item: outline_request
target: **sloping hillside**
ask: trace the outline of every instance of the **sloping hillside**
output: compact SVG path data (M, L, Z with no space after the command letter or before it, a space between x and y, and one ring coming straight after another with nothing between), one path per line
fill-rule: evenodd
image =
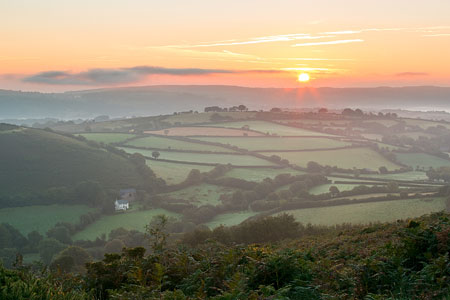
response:
M155 178L150 170L142 171L142 166L119 153L113 153L91 142L87 143L81 140L48 131L0 124L0 197L15 197L19 194L28 197L33 194L40 193L50 188L61 187L72 188L81 182L98 182L103 189L118 189L126 187L150 188Z

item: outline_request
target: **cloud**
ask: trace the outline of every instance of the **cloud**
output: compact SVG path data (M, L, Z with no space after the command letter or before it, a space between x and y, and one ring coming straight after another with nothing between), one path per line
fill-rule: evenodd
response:
M23 82L57 85L108 85L134 83L142 80L149 75L167 75L182 76L201 75L224 74L262 73L276 73L283 72L283 70L237 70L215 69L187 68L168 68L152 66L135 66L137 67L112 69L91 69L84 72L74 73L63 71L50 71L42 72L23 78Z
M395 76L402 77L406 77L421 76L425 76L429 75L428 73L424 72L399 72L401 73L396 73Z
M295 44L291 46L293 47L298 47L309 46L328 45L342 44L358 42L364 42L364 40L360 39L353 39L349 40L340 40L321 42L317 42L307 43Z
M441 34L436 34L422 35L425 37L445 37L450 36L450 33L439 33Z

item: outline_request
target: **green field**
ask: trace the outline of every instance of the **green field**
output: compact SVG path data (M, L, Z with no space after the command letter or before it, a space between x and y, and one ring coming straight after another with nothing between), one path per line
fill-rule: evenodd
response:
M166 182L166 183L170 185L179 183L185 180L189 173L193 169L197 169L202 172L207 172L213 169L215 167L211 166L193 165L159 161L153 160L146 160L147 165L153 170L157 177L163 178Z
M6 208L0 209L0 223L8 223L17 229L23 234L25 235L32 231L36 230L42 234L44 234L58 222L78 223L80 216L89 212L93 212L96 210L83 205L37 205L33 206Z
M165 194L173 198L185 200L192 204L196 206L207 205L211 205L215 206L221 203L219 199L222 194L229 194L237 190L236 189L214 185L204 183L202 184L188 187L180 190Z
M221 225L228 226L232 226L237 225L249 218L258 214L257 212L247 211L243 211L239 212L222 214L218 215L209 222L204 224L207 226L212 229L213 229Z
M162 214L171 217L178 217L178 214L162 209L151 209L153 210L137 211L130 211L122 213L117 213L113 215L105 216L100 219L96 222L90 225L82 231L73 236L73 240L94 240L104 234L109 234L111 230L122 227L128 230L137 230L143 232L145 231L145 225L149 224L153 217Z
M106 144L113 143L117 143L122 142L128 139L135 137L136 136L132 134L120 133L82 133L84 134L79 134L79 135L84 137L89 140L92 140L97 142L101 142Z
M180 124L187 125L192 124L207 123L212 121L210 119L214 112L209 112L207 113L185 113L174 115L168 117L163 121L173 124ZM238 120L241 119L245 119L254 117L255 113L251 112L219 112L219 116L227 117Z
M384 166L389 170L394 170L401 167L386 159L378 153L368 148L351 148L349 149L329 150L313 151L291 152L266 152L260 153L268 156L277 155L284 159L286 159L290 162L299 166L305 167L309 161L314 161L322 165L336 166L342 168L348 169L355 168L361 169L365 168L373 170L378 170L379 167Z
M126 145L138 147L156 148L161 149L186 150L199 151L224 152L235 152L229 149L217 146L206 145L192 142L188 142L174 139L156 136L149 136L129 141Z
M388 180L392 179L397 180L413 181L428 180L428 178L425 173L426 172L416 171L412 171L408 172L392 174L377 174L361 175L364 177L370 177Z
M415 168L418 166L427 170L431 167L434 168L438 168L442 166L450 166L450 160L443 159L435 156L424 153L396 153L397 160L402 163L411 167Z
M313 138L303 137L299 138L293 137L283 137L285 138L277 137L198 137L197 140L227 144L252 151L265 150L271 150L275 151L280 150L297 150L320 149L336 148L341 147L349 146L352 144L333 139L323 138Z
M288 168L281 168L277 169L271 168L234 168L226 173L223 177L229 177L247 180L248 181L254 181L259 182L266 178L274 178L278 175L288 173L294 175L298 175L305 174L305 172L295 170Z
M314 187L309 190L309 193L315 195L323 194L324 193L328 193L331 186L336 186L341 192L343 191L347 191L351 190L356 187L360 185L358 184L323 184Z
M241 128L246 125L248 125L250 130L253 130L261 132L265 134L268 133L271 135L274 134L281 136L330 136L329 134L325 134L304 129L291 127L264 121L238 121L240 122L217 123L213 126L217 126L229 128Z
M253 156L247 155L223 154L207 154L199 153L179 152L175 152L159 151L160 154L159 159L163 159L175 161L182 161L196 163L204 163L227 164L247 166L270 166L275 164L268 161ZM153 151L149 150L135 149L123 147L118 148L130 153L139 153L147 157L151 157Z
M304 224L324 225L329 226L345 223L360 224L367 224L373 222L390 222L399 219L405 219L415 217L445 209L445 198L437 198L430 201L426 200L416 199L399 200L378 202L353 204L328 207L313 208L283 211L283 213L291 214L300 222Z

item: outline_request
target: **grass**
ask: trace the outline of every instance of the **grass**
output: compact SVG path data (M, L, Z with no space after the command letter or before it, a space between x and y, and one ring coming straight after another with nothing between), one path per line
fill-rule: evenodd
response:
M196 163L233 164L231 165L248 166L270 166L274 164L270 162L256 157L248 155L222 154L207 154L197 153L179 152L175 152L159 151L160 155L160 159L172 160L173 161L182 161ZM118 148L130 153L140 153L145 156L150 157L153 151L149 150L135 149L123 147Z
M258 182L263 180L266 178L275 178L278 174L288 173L294 175L298 175L305 174L305 172L295 170L287 168L274 169L272 168L260 168L256 169L240 168L234 168L226 173L223 177L229 177L247 180L248 181L253 181Z
M246 125L248 125L250 130L254 130L265 134L267 133L271 135L274 134L281 136L330 136L329 134L325 134L304 129L298 128L262 121L238 121L240 122L218 123L214 125L229 128L241 128Z
M401 219L416 217L426 214L443 210L445 207L445 198L437 198L429 200L412 199L377 202L324 207L282 211L285 213L291 214L300 222L304 224L324 225L331 226L344 223L361 224L367 224L373 222L389 222Z
M352 148L350 149L329 150L294 152L264 152L263 154L268 156L277 155L284 159L286 159L290 162L299 166L306 167L309 161L314 161L322 165L336 166L342 168L349 169L356 168L361 169L365 168L373 170L378 170L379 167L384 166L389 170L394 170L400 167L386 159L378 153L368 148Z
M171 185L173 184L177 184L185 180L189 173L193 169L197 169L203 172L207 172L214 168L211 166L192 165L167 162L152 160L147 160L146 162L149 167L154 171L157 176L165 180L167 184Z
M363 177L371 177L375 178L386 179L387 181L391 179L398 180L412 181L421 180L428 180L428 178L425 173L426 172L416 171L411 171L409 172L400 173L392 174L377 174L363 175Z
M158 135L179 136L240 136L246 136L244 135L253 136L262 136L263 134L252 131L243 130L239 129L231 128L209 127L203 127L200 126L196 127L178 127L168 128L163 130L145 131L143 132L146 133Z
M442 166L450 166L450 160L443 159L435 156L424 153L396 153L397 160L402 163L409 166L415 168L418 166L421 168L425 168L426 170L431 167L434 168L438 168Z
M130 211L122 213L117 213L113 215L103 217L96 222L90 225L82 231L73 236L73 240L94 240L104 234L109 234L111 230L122 227L128 230L135 230L143 232L145 231L145 225L149 224L153 217L164 213L166 216L179 218L178 214L162 209L151 209L153 210L139 211Z
M131 138L135 137L136 136L132 134L120 133L84 133L78 135L85 137L86 139L107 144L114 143L119 143Z
M191 124L208 123L212 121L210 119L214 112L209 112L207 113L202 113L196 114L188 113L168 116L164 121L174 125L175 124ZM251 112L219 112L218 114L222 116L227 117L234 119L245 119L254 117L255 113Z
M149 136L129 141L126 145L141 147L155 148L164 149L185 150L200 151L225 152L235 152L229 149L217 146L213 146L177 140L169 138L154 136Z
M227 213L218 215L209 222L204 224L205 225L212 229L213 229L220 226L220 225L229 226L237 225L241 223L247 219L258 214L257 212L247 211L242 211L238 212L232 213Z
M36 129L25 129L18 132L0 134L0 193L5 195L24 194L31 192L39 192L52 187L72 186L82 181L97 181L105 188L117 189L129 186L133 187L143 184L143 180L137 171L136 167L131 161L124 157L104 150L104 149L91 146L84 142L52 132Z
M0 209L0 222L8 223L17 229L23 234L25 235L32 231L36 230L43 235L58 222L78 223L79 217L84 214L95 211L95 209L82 205L37 205L33 206L6 208Z
M249 138L241 137L202 137L196 139L204 141L221 143L235 146L252 151L277 150L297 150L320 149L324 149L348 146L352 144L337 140L325 138L313 138L303 137L299 138L261 137L253 137Z
M177 199L183 199L196 206L207 205L211 205L215 206L221 203L219 199L222 194L229 194L237 190L236 189L203 183L203 184L192 186L176 191L165 194L171 197Z
M309 193L315 195L323 194L324 193L328 193L331 186L336 186L341 192L343 191L347 191L351 190L356 187L360 185L358 184L323 184L314 187L309 190Z

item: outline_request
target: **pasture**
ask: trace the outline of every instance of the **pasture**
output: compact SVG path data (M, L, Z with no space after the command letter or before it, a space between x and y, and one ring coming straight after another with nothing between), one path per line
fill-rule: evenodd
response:
M238 129L244 126L249 126L249 129L263 133L263 134L285 136L330 136L329 134L325 134L304 129L287 126L270 122L262 121L237 121L239 122L216 123L215 126L220 126L228 128L236 128Z
M301 175L306 173L304 172L287 168L234 168L226 173L223 177L228 177L247 180L248 181L252 181L259 182L265 179L265 178L269 178L273 179L280 174L284 174L288 173L294 175Z
M178 136L187 136L185 137L192 136L246 136L244 135L253 136L263 136L263 134L252 131L248 131L239 129L228 128L212 127L202 127L178 127L168 128L163 130L145 131L143 132L145 133L157 135Z
M384 166L389 170L394 170L401 167L385 158L373 150L368 148L350 148L348 149L328 150L293 152L266 152L260 153L268 156L277 155L284 159L286 159L290 162L299 166L306 167L309 161L314 161L322 165L336 166L340 168L350 169L355 168L361 169L365 168L373 170L378 170L379 167Z
M175 115L171 115L167 117L164 121L173 125L178 124L187 124L185 125L194 124L207 123L211 122L211 116L217 113L214 112L209 112L205 113L182 113ZM218 112L217 114L223 117L239 120L240 119L245 119L254 117L255 113L251 112Z
M333 186L337 187L339 191L347 191L351 190L356 187L360 185L358 184L335 184L331 183L329 184L324 184L316 186L310 189L309 192L310 194L317 195L330 192L329 191L329 189L332 185Z
M326 149L350 146L352 144L335 139L323 138L293 137L253 137L249 138L241 137L201 137L196 139L204 141L213 142L235 146L252 151L263 151L270 150L274 151L281 150L297 150L320 149Z
M237 190L236 189L214 185L204 183L202 184L188 187L183 189L168 193L164 194L172 198L185 200L192 204L196 206L209 205L215 206L221 203L219 199L222 194L229 194Z
M23 234L25 235L35 230L44 235L51 228L56 224L60 222L78 223L80 216L97 210L84 205L58 205L38 205L19 207L6 208L0 209L0 223L8 223L17 229Z
M182 152L178 152L158 151L160 154L159 159L188 162L195 163L223 164L228 164L240 166L270 166L275 165L268 161L252 156L248 155L232 154L210 154ZM122 147L118 148L130 153L139 153L147 157L151 157L153 150L147 150L137 149Z
M414 169L418 166L419 168L423 168L427 171L430 167L434 168L438 168L442 166L450 166L450 160L448 160L438 157L424 153L396 153L397 160L402 163L409 166L413 167Z
M192 142L188 142L174 139L156 136L150 136L129 141L126 145L138 147L142 147L162 149L182 150L197 151L225 152L235 152L229 149L217 146L207 145Z
M108 144L113 143L118 143L126 141L126 140L134 137L136 136L132 134L120 133L83 133L77 135L85 137L88 140L96 141L96 142Z
M227 213L218 215L211 220L211 221L204 224L205 225L209 227L211 229L213 229L220 226L221 225L228 226L232 226L237 225L241 223L247 219L258 214L257 212L249 211L239 211L241 212Z
M159 177L165 180L167 184L171 185L180 183L186 179L189 173L193 169L197 169L202 172L208 172L214 168L211 166L193 165L187 164L183 164L153 160L146 160L146 164L153 170L157 177Z
M435 198L426 200L418 199L410 199L378 202L350 204L346 205L312 208L282 211L282 213L292 214L298 222L305 224L321 225L330 226L346 223L357 224L366 224L376 222L391 222L400 219L404 219L416 217L445 209L445 198Z
M130 211L123 213L117 213L113 215L108 215L103 217L80 232L79 232L73 236L73 240L94 240L103 234L108 235L111 230L122 227L128 230L135 230L143 232L145 231L145 225L149 224L153 217L158 215L163 214L169 217L179 218L178 214L162 209L150 209L152 210L138 211Z

